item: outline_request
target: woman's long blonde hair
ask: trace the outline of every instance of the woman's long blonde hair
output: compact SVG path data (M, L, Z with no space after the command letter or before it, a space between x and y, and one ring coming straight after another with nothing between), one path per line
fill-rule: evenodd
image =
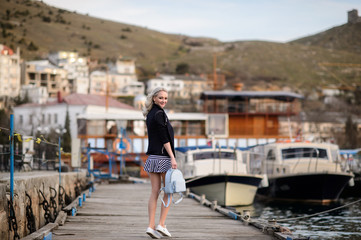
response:
M152 109L154 102L153 103L153 98L157 96L159 93L159 92L163 91L167 93L169 92L164 88L162 87L158 87L154 89L153 88L152 92L147 95L147 98L145 103L145 107L144 107L142 112L143 112L144 117L146 117L151 109Z

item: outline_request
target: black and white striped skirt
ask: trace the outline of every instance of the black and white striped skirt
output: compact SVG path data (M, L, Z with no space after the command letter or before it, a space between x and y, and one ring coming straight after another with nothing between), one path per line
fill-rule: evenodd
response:
M144 170L147 172L158 173L163 173L168 171L171 167L171 161L170 157L155 155L149 155L146 161L144 166Z

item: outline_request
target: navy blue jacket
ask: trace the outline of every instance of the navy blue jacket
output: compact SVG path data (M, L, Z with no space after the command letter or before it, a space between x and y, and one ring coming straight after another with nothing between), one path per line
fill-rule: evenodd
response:
M148 149L146 153L148 155L153 155L170 156L164 147L164 143L170 142L171 148L175 157L174 142L174 132L172 127L164 110L157 104L153 104L152 108L147 115L146 122L148 134Z

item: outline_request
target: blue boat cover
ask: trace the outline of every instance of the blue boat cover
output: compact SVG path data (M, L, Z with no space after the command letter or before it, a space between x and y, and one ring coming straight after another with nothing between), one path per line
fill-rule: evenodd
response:
M185 152L198 149L212 149L212 146L207 145L203 145L201 146L194 146L180 147L176 147L175 150L177 150L177 151L185 153ZM244 150L248 150L250 148L245 147L241 148L242 147L237 147L237 149L244 151ZM221 146L221 149L234 149L234 147L231 147ZM216 149L220 148L217 145Z

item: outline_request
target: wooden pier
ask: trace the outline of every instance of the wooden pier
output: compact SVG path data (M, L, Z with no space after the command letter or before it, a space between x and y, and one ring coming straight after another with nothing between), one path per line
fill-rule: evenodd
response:
M113 239L152 239L145 233L148 223L147 204L150 191L150 183L140 183L138 184L105 184L97 185L96 190L82 203L82 207L78 206L76 216L67 216L65 224L52 231L52 239L59 240L81 240L100 239L104 240ZM182 202L178 205L172 205L167 218L166 224L174 239L244 239L261 240L276 239L275 237L266 234L254 227L232 219L201 204L196 200L189 198L184 198ZM159 211L157 211L156 223L158 221Z

